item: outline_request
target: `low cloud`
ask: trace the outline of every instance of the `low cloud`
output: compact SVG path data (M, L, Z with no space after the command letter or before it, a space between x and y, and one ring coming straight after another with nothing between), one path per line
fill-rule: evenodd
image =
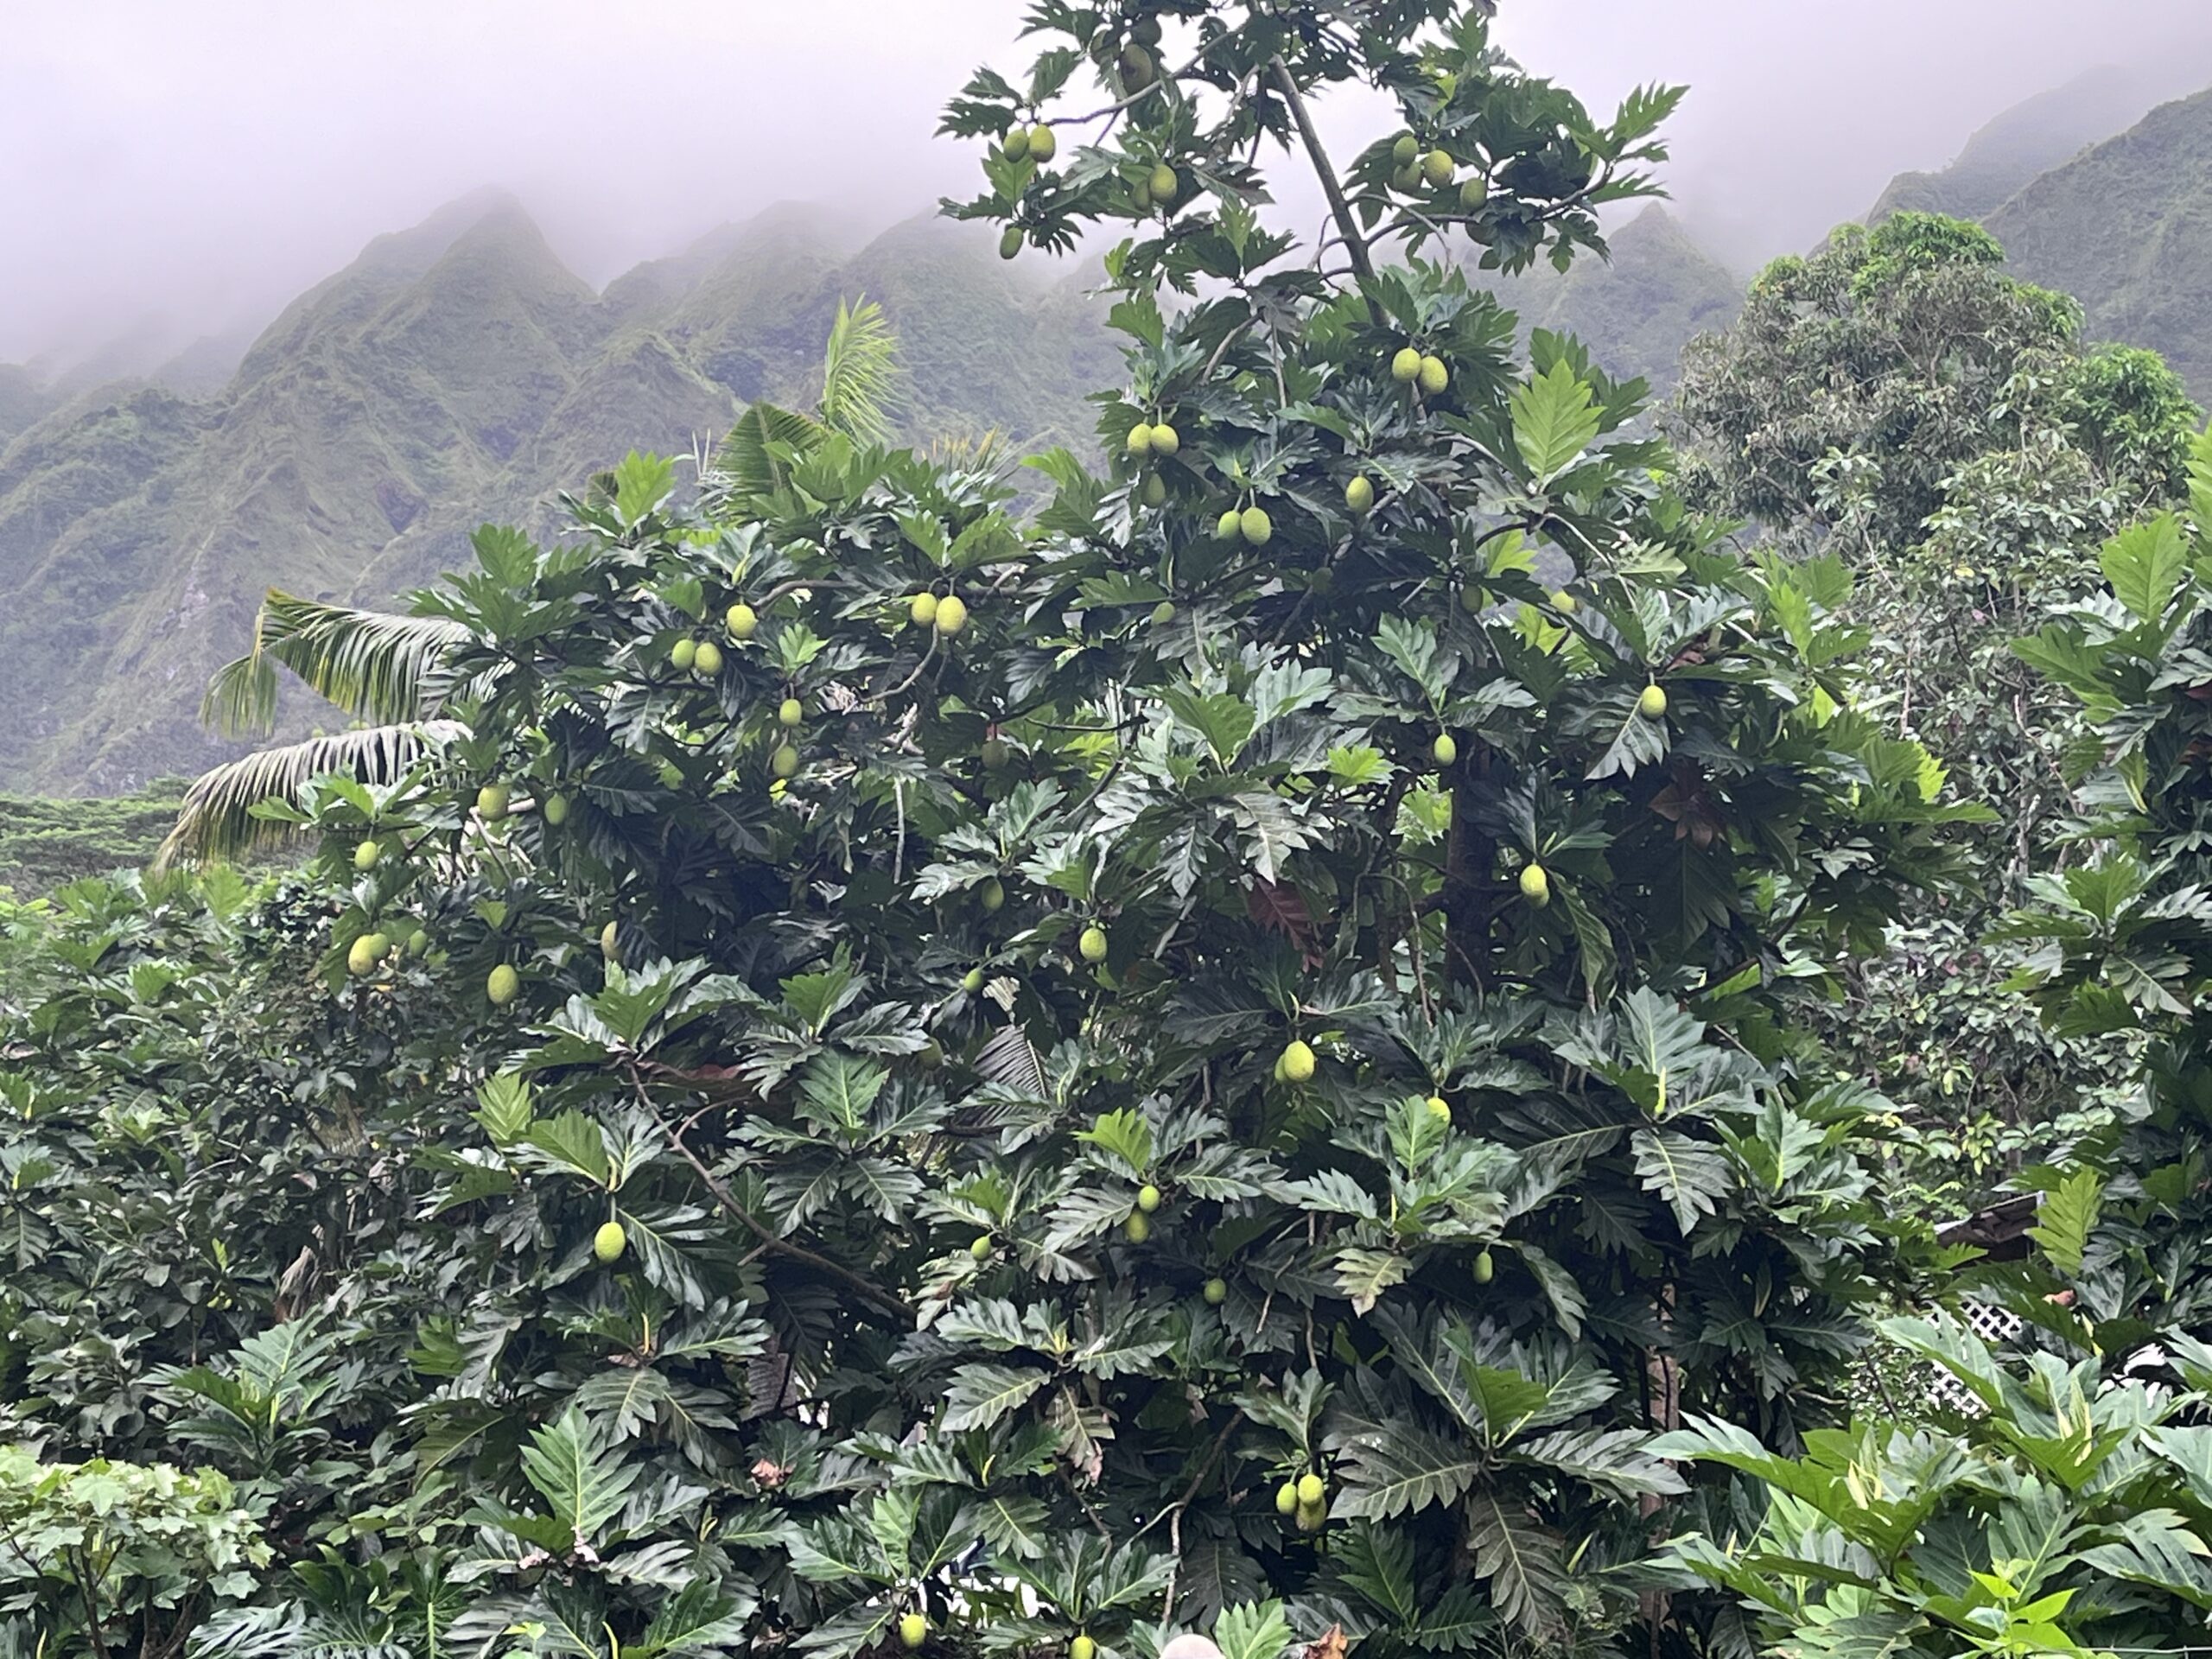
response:
M973 185L970 151L931 137L939 107L976 62L1021 63L1017 0L406 0L301 8L289 0L79 0L73 5L16 9L0 53L0 189L10 231L0 241L0 362L47 355L54 365L134 329L181 340L262 322L291 296L347 262L367 239L486 183L512 188L531 207L564 259L593 283L780 199L818 200L873 227ZM1670 180L1685 215L1738 264L1815 241L1834 221L1861 212L1897 170L1940 166L1988 116L2101 60L2149 66L2171 92L2212 81L2212 21L2199 0L2141 0L2088 10L2050 0L1866 0L1850 7L1773 4L1773 0L1503 0L1499 37L1529 67L1572 86L1602 110L1637 82L1680 79L1694 89L1676 124ZM1357 99L1330 113L1330 129L1349 145L1374 107Z

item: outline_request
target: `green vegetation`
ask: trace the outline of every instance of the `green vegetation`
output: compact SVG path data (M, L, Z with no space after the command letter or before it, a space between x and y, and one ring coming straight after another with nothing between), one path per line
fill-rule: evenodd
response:
M977 72L944 118L981 160L979 194L946 207L1024 262L1096 230L1122 366L1077 440L1031 454L1025 495L995 450L899 441L913 376L881 314L839 307L802 398L753 401L692 480L651 452L580 472L556 524L480 527L468 563L392 613L272 592L205 700L219 729L281 739L288 677L356 723L207 772L148 871L73 882L9 913L0 1108L0 1652L228 1659L940 1655L941 1659L1624 1659L2080 1655L2212 1637L2209 1306L2212 946L2212 439L2154 358L2083 350L2073 303L2012 280L1976 226L1908 214L1770 271L1683 383L1676 451L1643 420L1642 391L1469 278L1603 254L1599 208L1648 195L1677 89L1640 88L1607 120L1491 50L1487 5L1419 0L1344 32L1332 3L1147 4L1038 12L1025 71ZM1950 1038L1915 995L1930 944L2016 1031L1991 1068L2026 1076L2038 1018L2063 1083L2026 1090L2003 1159L1961 1167L1891 1048ZM1285 164L1317 172L1344 273L1326 275L1265 213ZM1340 86L1389 88L1391 120L1334 169L1312 108ZM2002 1182L2023 1230L1992 1253L1936 1229L1942 1198ZM697 276L663 271L622 290L649 311ZM291 866L251 883L225 860L276 847ZM466 289L504 263L482 245L439 281ZM1997 1307L2019 1335L1993 1349L1964 1326ZM537 297L549 331L576 297L550 275Z
M1982 882L1929 908L1882 958L1855 974L1837 1040L1912 1112L1929 1177L1948 1170L1939 1202L1969 1209L2019 1165L2113 1111L2127 1091L2111 1080L2127 1071L2110 1040L2039 1028L2018 995L2001 989L1983 936L2045 866L2051 841L2081 810L2067 775L2069 753L2084 737L2064 696L2012 653L2012 639L2102 586L2097 547L2126 524L2178 499L2196 410L2157 358L2133 349L2082 346L2078 306L2012 278L1986 231L1934 215L1899 213L1870 232L1847 226L1815 258L1779 260L1758 278L1737 326L1692 346L1671 423L1690 456L1687 492L1708 509L1756 519L1782 548L1837 557L1861 578L1847 613L1867 629L1877 688L1861 712L1928 745L1966 796L1996 808L1985 826L1962 830Z
M2120 1353L2168 1326L2200 1329L2212 1302L2212 1208L2198 1173L2212 1117L2212 1071L2202 994L2212 970L2212 907L2204 898L2211 869L2201 835L2212 747L2212 674L2205 671L2212 632L2212 435L2194 450L2186 506L2132 528L2103 550L2106 591L2065 607L2014 649L2078 702L2096 740L2074 753L2082 809L2081 853L2038 878L2003 933L2026 952L2018 977L2059 1033L2090 1036L2121 1033L2149 1045L2131 1108L2072 1151L2080 1167L2042 1172L2040 1185L2066 1197L2080 1236L2077 1341Z
M1750 1536L1680 1538L1669 1547L1687 1582L1708 1581L1738 1592L1762 1649L1777 1652L2092 1656L2103 1651L2171 1652L2202 1626L2212 1593L2203 1411L2212 1389L2212 1350L2184 1336L2173 1338L2181 1389L2101 1376L2097 1360L2040 1354L2016 1371L1999 1363L1980 1340L1953 1321L1896 1320L1886 1328L1891 1339L1940 1368L1969 1404L1940 1426L1881 1421L1811 1434L1802 1458L1780 1458L1739 1429L1714 1421L1665 1438L1659 1450L1738 1470L1766 1483L1775 1496Z
M231 1480L213 1469L188 1472L167 1465L139 1465L95 1459L79 1463L44 1464L22 1446L0 1447L0 1606L74 1605L76 1632L90 1651L175 1652L211 1602L249 1595L274 1554L257 1516L244 1506Z
M0 795L0 885L22 899L33 899L81 878L143 868L152 860L174 823L187 785L181 780L162 780L128 798L58 800Z

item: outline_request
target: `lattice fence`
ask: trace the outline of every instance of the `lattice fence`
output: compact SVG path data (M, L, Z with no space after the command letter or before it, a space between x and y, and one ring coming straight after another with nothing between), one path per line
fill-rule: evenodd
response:
M1964 1308L1965 1320L1974 1334L1993 1349L2002 1349L2011 1344L2026 1327L2024 1320L2011 1312L1990 1304L1970 1302ZM1939 1406L1970 1419L1986 1414L1986 1408L1981 1401L1952 1376L1938 1368L1930 1367L1929 1391Z

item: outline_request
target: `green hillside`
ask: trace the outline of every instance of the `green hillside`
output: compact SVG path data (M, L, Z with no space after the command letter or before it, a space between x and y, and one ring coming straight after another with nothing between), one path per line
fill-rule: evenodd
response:
M2005 247L2012 267L2028 279L2071 293L2084 302L2089 335L2150 346L2162 353L2200 400L2212 400L2212 91L2160 106L2134 127L2033 181L1986 217L1986 225Z
M29 372L17 365L0 365L0 447L4 447L15 435L36 421L53 405L53 397Z
M1923 211L1968 219L1983 219L2035 177L2137 123L2158 99L2153 85L2144 73L2106 65L2010 107L1975 131L1955 159L1939 171L1903 173L1891 181L1866 218L1871 225L1902 211Z
M1741 306L1742 286L1729 271L1696 244L1673 214L1655 202L1610 237L1608 259L1580 258L1563 275L1547 264L1491 287L1517 312L1524 329L1540 327L1574 335L1589 345L1599 365L1616 378L1643 377L1662 395L1675 384L1682 347L1696 334L1726 327Z
M0 729L0 781L46 793L123 793L158 775L195 772L233 751L200 727L197 702L211 671L241 648L265 587L377 604L434 577L459 556L469 531L489 518L541 524L551 494L637 446L683 454L715 436L755 397L803 404L815 392L822 345L840 300L864 293L881 302L899 334L910 379L908 435L925 442L1001 430L1020 444L1084 439L1090 418L1073 388L1097 382L1107 350L1094 302L1002 266L986 236L925 216L851 249L807 210L776 209L594 291L564 268L518 205L481 194L369 245L353 264L299 298L254 342L220 393L198 400L156 384L107 385L51 408L51 396L19 372L0 377L0 691L16 716ZM319 716L302 706L286 722L298 731Z
M0 889L19 899L36 898L54 888L83 878L141 868L149 861L174 822L187 785L181 779L161 779L128 798L100 800L55 800L0 794Z

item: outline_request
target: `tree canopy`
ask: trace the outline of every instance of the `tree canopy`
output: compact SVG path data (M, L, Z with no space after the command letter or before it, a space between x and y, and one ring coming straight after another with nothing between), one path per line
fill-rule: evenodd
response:
M1023 512L1007 457L892 449L872 417L894 382L868 323L844 321L813 413L753 405L696 482L639 454L580 489L550 543L487 525L461 571L395 618L275 595L210 713L250 726L287 670L365 723L202 779L172 843L178 865L288 833L303 861L257 889L218 866L61 893L41 956L13 971L0 1361L9 1425L46 1458L200 1463L232 1481L284 1571L64 1598L0 1581L35 1639L101 1646L184 1602L198 1653L861 1654L902 1650L1141 1659L1197 1625L1232 1659L1452 1652L1743 1651L1742 1583L1650 1560L1666 1534L1726 1538L1754 1497L1682 1431L1709 1418L1783 1464L1822 1455L1882 1299L1968 1258L1881 1187L1889 1103L1839 1063L1818 1014L1848 969L1971 871L1944 766L1884 716L1847 556L1751 550L1686 501L1676 461L1572 341L1516 327L1444 253L1505 267L1601 248L1597 207L1645 191L1673 92L1638 91L1607 123L1491 49L1484 7L1177 4L1105 13L1041 4L1027 74L977 73L945 120L983 150L984 193L951 212L1000 223L1009 257L1123 224L1104 261L1129 378L1096 395L1104 468L1064 450L1028 458L1043 499ZM1264 219L1268 140L1320 176L1334 226L1318 258ZM1402 119L1336 172L1307 104L1354 80L1388 90ZM2196 1592L2182 1525L2103 1554L2169 1598Z

